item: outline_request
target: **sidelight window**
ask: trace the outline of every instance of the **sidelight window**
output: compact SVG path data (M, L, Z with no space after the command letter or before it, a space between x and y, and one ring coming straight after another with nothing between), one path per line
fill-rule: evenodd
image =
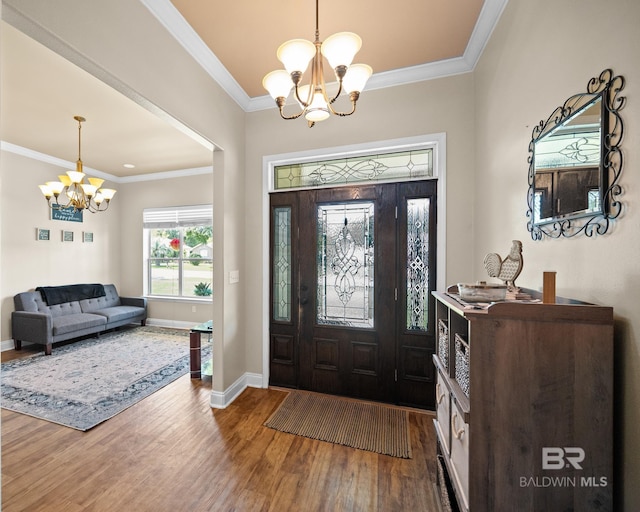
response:
M429 217L430 199L426 198L408 199L406 203L407 209L407 255L406 270L407 274L406 299L407 308L406 317L406 327L410 330L427 330L428 326L429 282Z
M273 320L287 322L291 321L292 282L291 239L291 206L277 207L273 209L273 231L274 235L273 246L272 267Z

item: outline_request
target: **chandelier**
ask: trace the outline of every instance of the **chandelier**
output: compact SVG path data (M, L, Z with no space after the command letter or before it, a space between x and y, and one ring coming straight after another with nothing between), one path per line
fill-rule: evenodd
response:
M86 210L92 213L106 210L111 200L115 194L116 190L101 187L105 180L98 178L87 177L88 183L84 182L83 164L81 158L81 133L82 123L87 120L80 116L73 116L78 123L78 158L75 171L67 171L66 175L58 175L59 181L50 181L38 186L47 200L49 206L53 209L60 209L73 208L73 212ZM53 197L56 202L51 202Z
M372 72L372 68L365 64L351 64L355 55L360 49L362 42L359 36L350 32L337 33L329 37L322 43L319 39L318 16L318 0L316 0L316 20L315 43L302 39L293 39L282 44L277 51L277 57L283 63L286 70L278 70L268 73L263 80L263 85L276 102L282 119L296 119L304 115L310 128L318 121L326 120L332 114L339 116L349 116L355 112L357 100ZM323 65L323 55L334 71L338 85L338 90L334 97L329 97L324 80ZM302 110L297 114L289 116L284 114L284 106L293 86L294 96ZM351 102L351 112L342 112L335 110L332 106L343 91L347 93ZM300 82L311 61L311 84L301 86Z

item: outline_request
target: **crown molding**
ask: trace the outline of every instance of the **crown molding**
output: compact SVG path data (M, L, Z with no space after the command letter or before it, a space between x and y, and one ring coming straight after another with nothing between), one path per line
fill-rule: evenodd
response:
M150 181L178 178L182 178L186 177L213 173L213 166L207 166L205 167L193 168L169 171L154 173L136 175L118 178L121 183L128 183Z
M223 89L230 96L246 111L249 104L250 98L217 57L208 47L169 0L140 0L143 5L151 12L166 29L196 61Z
M416 66L373 74L367 83L367 91L440 78L473 71L506 5L509 0L485 0L477 21L463 56ZM139 0L153 14L168 31L203 68L236 102L246 112L250 112L275 108L275 103L269 95L250 98L169 0Z
M477 21L471 36L463 57L470 67L470 71L474 70L507 4L509 0L485 0Z
M177 170L120 177L94 169L85 165L84 168L87 174L120 184L127 183L176 178L205 174L209 174L213 172L213 166ZM0 141L0 150L10 152L28 158L68 170L76 170L76 163L68 161L8 142L4 141Z

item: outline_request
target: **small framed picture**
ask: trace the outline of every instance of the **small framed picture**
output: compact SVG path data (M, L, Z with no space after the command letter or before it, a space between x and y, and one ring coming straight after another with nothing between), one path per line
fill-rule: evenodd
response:
M50 239L50 231L51 230L47 229L36 228L36 239L39 241L49 241Z
M83 242L88 243L92 243L93 241L93 233L91 232L83 232Z
M74 238L74 235L73 231L69 231L63 230L62 233L62 241L65 242L73 242Z

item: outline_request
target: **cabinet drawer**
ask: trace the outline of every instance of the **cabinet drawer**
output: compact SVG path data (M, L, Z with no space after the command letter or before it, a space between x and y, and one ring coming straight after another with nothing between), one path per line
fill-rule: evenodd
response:
M450 424L451 426L450 415L450 392L445 382L446 380L442 375L440 371L437 372L436 393L437 415L437 425L440 430L442 447L448 457L450 453L451 443Z
M468 510L469 506L469 424L464 422L464 416L455 400L451 400L451 407L450 435L451 445L450 457L452 469L452 477L457 485L456 486L463 496L461 496L463 503L461 508Z

